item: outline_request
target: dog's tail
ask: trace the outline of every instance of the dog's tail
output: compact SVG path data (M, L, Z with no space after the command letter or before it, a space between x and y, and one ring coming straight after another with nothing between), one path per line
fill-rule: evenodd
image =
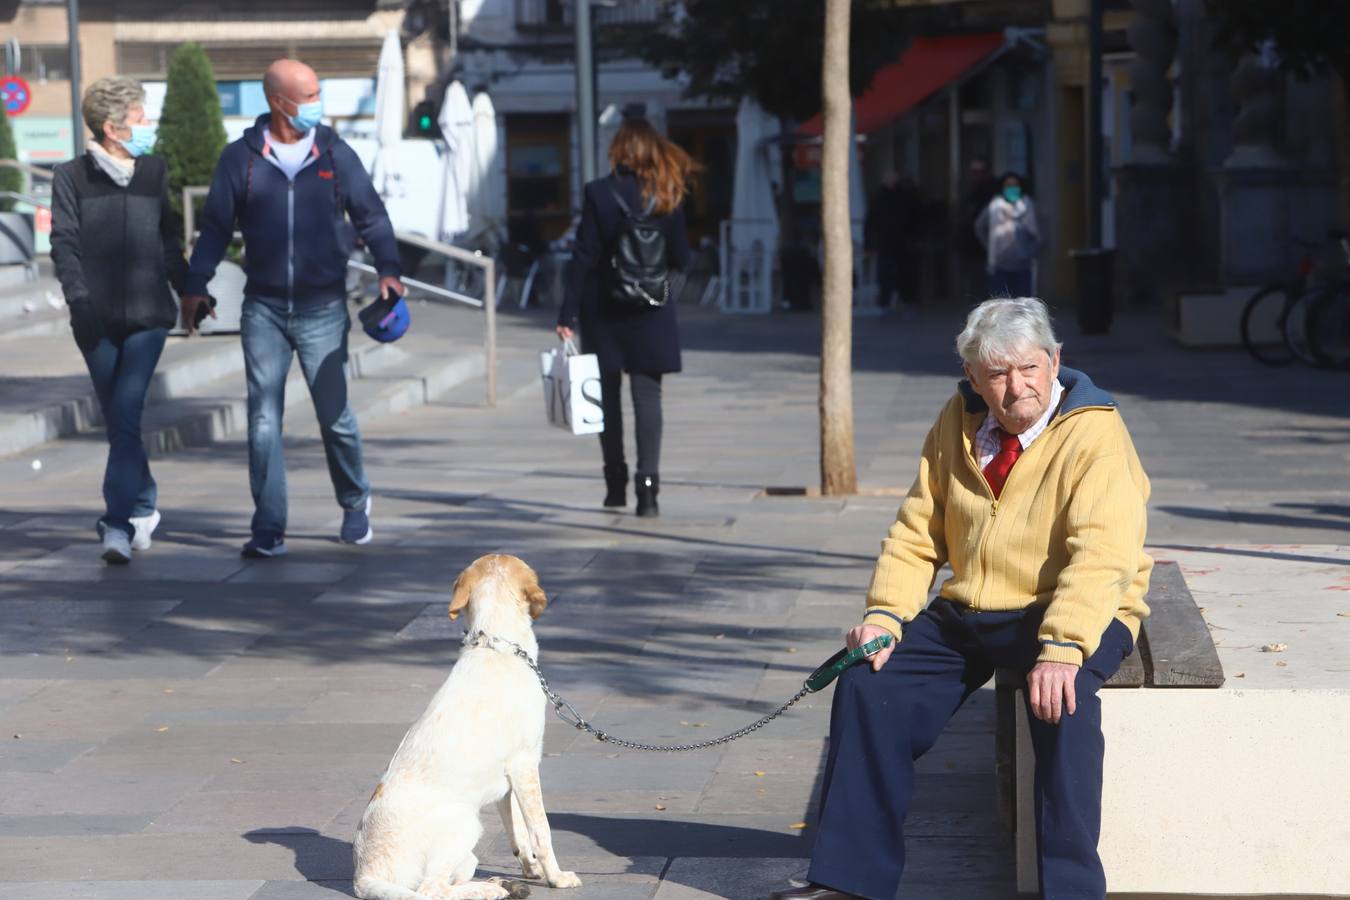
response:
M357 879L354 883L354 891L359 900L434 900L432 898L387 881L370 876L364 876Z

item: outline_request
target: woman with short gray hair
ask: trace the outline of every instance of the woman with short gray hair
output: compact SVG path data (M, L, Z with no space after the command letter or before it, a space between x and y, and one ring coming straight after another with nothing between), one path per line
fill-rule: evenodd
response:
M169 284L178 285L187 272L169 199L165 160L149 155L155 143L155 127L146 117L144 89L133 79L119 76L99 79L86 92L82 104L83 117L92 134L84 155L57 167L53 179L52 258L68 304L75 341L88 367L106 423L109 452L103 483L105 511L97 524L104 560L111 564L129 563L133 550L148 549L159 518L156 483L151 475L140 432L145 394L177 312Z

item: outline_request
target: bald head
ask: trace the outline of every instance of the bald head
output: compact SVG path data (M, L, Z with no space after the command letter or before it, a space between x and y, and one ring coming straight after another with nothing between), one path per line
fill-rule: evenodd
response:
M279 94L295 103L307 102L316 98L319 92L319 80L313 69L298 60L283 58L272 63L264 73L263 84L265 94L269 99Z

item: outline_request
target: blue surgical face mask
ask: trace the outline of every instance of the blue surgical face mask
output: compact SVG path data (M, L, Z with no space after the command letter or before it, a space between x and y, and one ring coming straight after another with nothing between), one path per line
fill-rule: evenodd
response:
M1015 185L1011 185L1003 188L1002 192L1005 199L1010 203L1016 203L1022 198L1022 187Z
M296 104L297 112L289 117L291 124L302 134L308 132L320 123L323 115L322 99L307 103Z
M157 134L157 126L148 124L138 124L129 126L131 131L131 138L118 141L132 157L139 157L151 152L156 142Z

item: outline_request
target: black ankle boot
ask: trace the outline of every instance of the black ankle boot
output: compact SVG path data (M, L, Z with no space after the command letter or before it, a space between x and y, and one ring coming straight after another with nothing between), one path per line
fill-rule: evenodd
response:
M626 490L628 478L628 468L626 464L604 465L604 475L607 491L603 503L604 507L626 507Z
M655 475L647 475L637 474L634 479L637 502L636 515L640 517L655 517L659 515L659 507L657 501L657 495L659 491L659 477Z

